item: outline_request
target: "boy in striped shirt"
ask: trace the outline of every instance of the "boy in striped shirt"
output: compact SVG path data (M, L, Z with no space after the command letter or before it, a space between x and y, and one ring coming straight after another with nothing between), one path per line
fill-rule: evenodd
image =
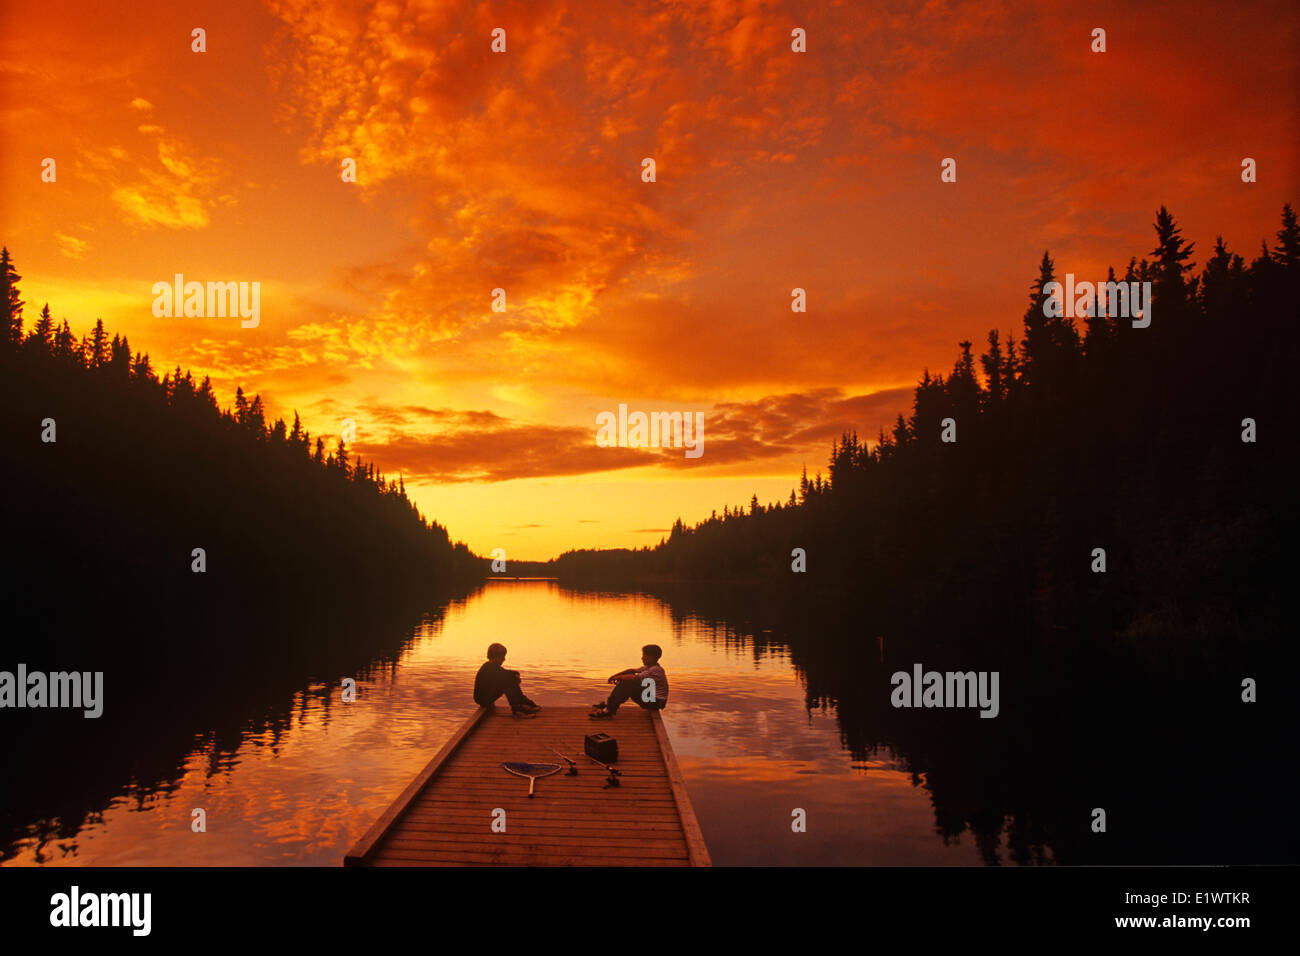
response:
M642 647L642 667L624 670L608 678L608 683L616 685L607 700L595 703L589 716L597 719L613 717L620 705L630 699L646 710L662 710L666 705L668 694L668 684L665 672L659 663L663 650L657 645L652 644Z

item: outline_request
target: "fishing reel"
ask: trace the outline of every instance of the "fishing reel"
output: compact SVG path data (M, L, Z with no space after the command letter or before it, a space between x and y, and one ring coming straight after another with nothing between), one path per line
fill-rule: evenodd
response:
M605 782L605 788L620 786L619 778L622 773L611 765L598 760L588 754L588 758L608 772ZM577 776L578 772L575 761L566 755L552 748L552 752L569 764L569 768L565 775L570 776Z
M619 779L622 773L611 765L603 763L593 758L591 759L609 773L605 781L605 788L621 786Z
M568 776L578 776L578 771L576 765L576 761L562 753L552 747L552 752L568 763L568 769L565 775Z

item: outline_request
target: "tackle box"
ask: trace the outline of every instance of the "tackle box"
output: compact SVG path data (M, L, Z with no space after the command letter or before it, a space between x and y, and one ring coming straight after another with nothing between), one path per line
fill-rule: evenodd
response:
M612 764L618 760L617 740L605 733L593 733L585 736L585 753L596 761L607 764Z

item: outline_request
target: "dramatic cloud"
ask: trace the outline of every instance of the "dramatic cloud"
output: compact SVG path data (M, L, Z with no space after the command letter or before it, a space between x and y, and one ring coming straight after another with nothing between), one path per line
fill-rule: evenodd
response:
M1019 336L1029 283L1046 248L1062 271L1096 273L1151 251L1153 210L1164 202L1203 251L1220 232L1234 252L1252 253L1300 182L1300 78L1295 50L1300 14L1292 2L1038 5L1027 0L943 0L890 6L762 0L636 3L275 0L224 7L207 22L208 53L190 51L191 13L163 0L101 5L8 4L0 20L0 232L17 261L27 302L46 301L81 334L99 317L162 367L189 366L228 402L237 386L332 442L346 417L358 423L357 451L388 474L402 473L417 504L480 550L507 532L542 557L570 546L637 544L678 515L691 522L727 502L786 495L801 466L822 467L831 441L854 429L866 441L907 411L921 369L948 372L964 339L981 351L989 328ZM194 279L261 282L261 324L253 331L221 319L157 319L150 311L150 285L180 272ZM704 457L687 461L679 449L596 448L595 415L618 406L704 413ZM1241 184L1240 161L1257 159L1260 182ZM1107 28L1107 53L1090 52L1093 27ZM58 182L40 181L42 158L57 160ZM943 158L957 160L957 182L939 182ZM793 27L807 31L807 53L790 50ZM491 52L493 29L506 30L507 52ZM807 312L791 311L793 289L805 291ZM655 160L656 182L641 181L644 159ZM355 160L356 182L342 180L343 160Z
M369 407L367 423L386 432L381 439L360 441L354 448L365 457L380 456L389 470L398 470L410 481L458 482L469 481L491 482L595 473L648 466L680 466L684 456L681 448L602 448L595 445L595 429L538 425L508 420L492 412L381 405ZM910 400L910 389L888 390L867 395L847 396L839 389L827 388L804 394L769 396L755 401L721 403L705 420L704 445L708 466L716 467L813 452L819 455L843 435L858 431L865 440L891 425L895 413Z

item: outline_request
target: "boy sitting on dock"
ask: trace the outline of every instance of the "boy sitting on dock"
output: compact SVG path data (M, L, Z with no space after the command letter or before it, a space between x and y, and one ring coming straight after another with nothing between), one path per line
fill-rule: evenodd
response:
M631 699L646 710L662 710L666 705L668 693L668 684L665 672L659 663L663 650L657 645L652 644L642 647L642 667L624 670L608 678L608 682L616 685L607 700L595 703L589 716L597 719L613 717L621 704Z
M523 693L521 687L521 677L518 671L506 669L502 666L508 649L500 643L492 643L487 650L487 659L476 674L473 695L475 702L481 706L490 706L504 694L514 715L533 715L542 708Z

